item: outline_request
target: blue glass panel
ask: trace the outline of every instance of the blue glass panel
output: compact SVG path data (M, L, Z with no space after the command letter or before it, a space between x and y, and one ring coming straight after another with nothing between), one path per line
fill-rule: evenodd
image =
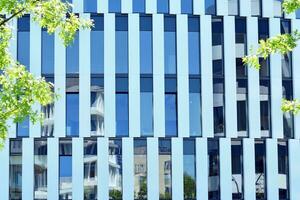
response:
M168 93L176 93L177 91L177 79L175 78L165 78L165 92Z
M103 74L104 72L104 35L103 31L91 31L91 74Z
M299 8L296 12L296 19L300 19L300 10Z
M145 13L145 0L133 0L133 12L141 13Z
M201 132L201 111L200 98L200 93L190 93L189 96L189 110L190 128L190 135L193 136L200 136Z
M18 19L18 23L17 42L17 60L29 70L30 68L30 19L29 15L26 15Z
M140 91L143 92L153 92L153 78L147 77L149 78L144 77L140 79Z
M168 136L177 136L177 103L176 94L165 94L165 135Z
M157 0L157 13L168 13L169 11L169 0Z
M198 17L189 17L188 20L188 31L191 32L199 32L200 30L200 18Z
M115 34L116 40L116 73L128 73L128 20L127 16L117 16L116 19L116 36Z
M121 0L109 0L109 12L114 12L118 13L121 12Z
M198 75L200 74L200 33L198 32L190 32L188 33L188 37L189 47L188 45L189 51L188 50L189 55L189 74Z
M31 16L27 15L22 16L24 17L18 18L17 26L19 27L17 27L19 32L29 32L30 30L30 17Z
M27 117L24 119L25 120L19 123L17 123L17 136L20 137L28 137L29 135L29 117Z
M49 35L46 30L43 30L42 33L42 74L54 74L54 35Z
M153 67L152 60L153 56L152 41L152 31L141 31L140 34L140 73L143 74L152 74L152 65Z
M210 15L215 15L216 13L216 1L214 0L205 0L205 14Z
M141 100L140 116L141 116L140 120L141 124L141 135L144 136L153 136L153 96L152 92L141 92L140 100Z
M79 134L79 94L77 93L70 93L66 94L66 135L69 136L78 136Z
M165 74L176 74L176 63L177 65L176 56L176 32L165 32L164 35L164 41L165 49L164 47L165 62L164 60L165 66Z
M77 32L74 39L73 43L69 45L66 49L66 73L69 74L75 73L79 73L79 33Z
M128 92L128 78L126 77L117 77L116 80L116 91L119 92Z
M59 199L62 200L66 200L71 199L72 193L72 156L60 156L59 162L59 166L60 188Z
M140 16L140 31L152 31L152 17L147 15L148 16Z
M183 142L183 166L184 186L184 199L187 200L195 200L196 198L196 157L195 140L188 140L186 138Z
M94 22L94 26L92 27L92 31L103 31L104 29L104 19L103 15L99 14L93 14L92 13L91 18L93 21Z
M193 12L193 0L181 0L181 13L186 14L192 14Z
M109 158L110 162L112 165L111 169L113 173L111 173L113 178L109 178L108 187L109 185L109 199L122 199L122 188L123 190L122 181L122 166L123 168L122 161L122 141L119 139L110 139L109 142Z
M129 130L128 117L129 113L128 108L128 94L126 93L117 93L116 96L116 136L128 136Z
M84 12L95 13L97 12L97 0L83 0L84 2Z

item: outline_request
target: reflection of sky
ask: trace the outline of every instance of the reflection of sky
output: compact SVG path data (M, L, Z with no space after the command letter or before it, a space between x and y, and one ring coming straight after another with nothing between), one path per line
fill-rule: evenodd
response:
M185 173L194 178L195 178L195 156L193 155L184 155L184 173Z
M60 164L59 162L60 168L60 177L71 177L72 175L72 157L70 156L60 156Z

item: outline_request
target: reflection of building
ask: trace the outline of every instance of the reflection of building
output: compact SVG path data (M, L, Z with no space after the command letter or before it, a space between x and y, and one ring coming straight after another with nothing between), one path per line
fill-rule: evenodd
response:
M122 158L121 153L122 151L121 146L116 143L112 142L110 142L109 145L109 156L108 160L109 164L109 190L115 190L122 191Z
M104 135L104 88L102 87L96 86L92 86L91 89L91 135Z
M159 173L159 177L161 177L160 186L160 194L169 193L171 193L171 164L170 155L161 155L159 158L159 169L160 169Z

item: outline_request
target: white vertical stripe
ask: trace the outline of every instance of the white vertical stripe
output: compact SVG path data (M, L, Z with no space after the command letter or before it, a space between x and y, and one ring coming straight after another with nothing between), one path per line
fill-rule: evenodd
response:
M76 13L83 13L83 2L85 1L81 0L72 0L73 8L73 12Z
M227 200L232 198L232 188L231 163L231 139L229 138L220 138L219 140L220 160L220 191L221 189L220 195L221 199Z
M147 192L148 200L158 200L159 198L159 159L158 142L158 138L148 138L147 141L147 189L148 187Z
M217 11L217 15L221 16L225 16L228 15L228 1L222 0L216 0Z
M255 176L255 156L254 143L254 139L250 138L246 138L244 139L243 140L243 168L244 194L244 199L247 200L254 200L256 199Z
M47 151L48 155L47 160L47 189L48 199L59 199L59 173L59 139L57 138L48 138L47 145Z
M55 42L54 46L55 50L54 49L55 54L54 67L55 74L54 78L55 86L55 93L59 95L59 99L55 101L54 110L54 125L55 123L54 130L54 136L57 137L64 137L66 132L66 127L65 129L66 121L66 96L65 91L66 85L65 87L66 81L66 49L62 42L62 41L59 37L58 32L56 32L54 37Z
M73 138L72 141L72 194L73 200L82 200L84 196L83 183L84 176L83 171L83 146L83 138Z
M273 11L274 8L273 3L274 0L263 0L262 3L262 16L265 17L272 17L274 16Z
M279 54L274 54L270 56L270 66L271 98L271 114L272 134L272 138L282 138L283 136L283 115L281 110L282 94L282 84L281 55ZM270 18L269 20L270 32L270 37L276 36L276 35L280 34L280 19L278 18Z
M104 107L105 119L104 117L105 136L110 137L114 137L116 128L115 127L115 111L116 113L115 106L115 14L105 14L104 17L104 89L104 96L105 102Z
M128 18L129 22L129 78L129 131L130 137L139 137L140 135L140 79L140 69L139 60L140 56L139 45L139 15L137 14L129 14Z
M289 165L289 178L290 196L290 200L298 200L300 196L300 192L299 188L300 182L300 169L299 171L300 163L300 159L299 155L300 149L300 145L299 140L290 139L288 143L288 147Z
M203 0L193 0L193 11L194 15L204 15L205 13L205 1Z
M97 0L97 12L100 13L108 13L108 1L110 0Z
M171 144L172 146L172 189L172 199L177 200L183 200L184 191L183 178L183 138L172 138Z
M80 137L86 137L90 136L91 129L90 126L90 109L90 55L90 30L86 29L87 30L80 30L79 33L79 133ZM90 18L90 14L83 14L80 16L84 19L88 19Z
M292 56L292 61L293 79L293 94L295 99L300 99L300 70L299 66L300 60L300 43L298 40L297 46L294 50ZM300 139L300 115L294 115L294 133L295 139ZM297 19L293 19L291 25L292 23L292 31L299 30L300 30L300 20Z
M224 60L225 74L225 119L232 119L230 120L226 120L225 124L226 130L226 137L237 137L237 118L236 85L236 79L235 46L235 18L232 16L224 16L224 56L225 62Z
M177 27L177 47L178 45L177 52L177 77L178 107L177 105L178 111L178 137L189 137L189 91L188 68L188 30L187 15L177 15L176 19Z
M278 161L277 144L277 140L275 139L266 139L266 169L267 177L266 175L267 183L267 198L268 200L272 200L279 199L278 190L278 180L279 182L278 175Z
M153 74L153 92L154 120L154 137L165 137L165 116L164 109L165 111L164 96L164 15L160 14L154 14L153 17L153 59Z
M196 190L197 200L207 200L208 198L208 161L207 142L207 138L196 138Z
M34 139L32 138L24 138L22 141L22 188L22 199L33 199L34 183L34 155L33 157L34 151Z
M260 107L259 86L259 70L258 70L253 67L247 67L248 73L248 104L249 132L249 137L254 138L259 138L260 136ZM254 51L255 50L256 50L258 46L258 23L257 18L253 17L248 17L247 20L247 50L249 54L252 47Z
M251 16L251 1L254 1L252 0L240 0L239 2L240 16Z
M98 199L109 199L109 186L108 188L109 182L109 164L108 159L109 161L108 152L108 148L109 150L108 143L108 138L98 138L97 141L97 154L98 152L97 163L98 169L97 169L98 189Z
M180 14L181 12L181 0L170 0L169 3L169 10L170 14Z
M122 175L123 173L123 200L130 200L134 199L134 165L133 152L134 154L133 147L133 138L123 138L122 140L122 144L123 170Z
M30 24L30 72L37 77L40 77L41 73L41 27L35 21L34 23L31 17ZM34 124L30 121L29 129L30 137L39 137L41 134L41 127L39 122L38 124L38 122ZM37 103L35 103L32 108L40 112L41 108L41 106Z
M213 91L212 68L212 38L211 34L200 34L201 60L201 93L202 93L201 97L202 121L202 133L203 137L213 137L214 132L213 115ZM200 29L201 33L211 33L212 29L211 28L211 15L204 15L200 17Z
M121 12L124 13L132 13L132 0L121 0Z
M146 12L147 13L152 14L156 13L157 1L158 0L145 0Z
M12 119L9 119L7 122L8 129L7 133L7 137L10 138L16 138L16 124L14 123Z
M1 176L0 186L1 190L0 195L0 199L7 200L9 199L9 161L9 139L5 139L7 140L4 143L4 148L0 150L0 158L1 162L0 167L0 178Z

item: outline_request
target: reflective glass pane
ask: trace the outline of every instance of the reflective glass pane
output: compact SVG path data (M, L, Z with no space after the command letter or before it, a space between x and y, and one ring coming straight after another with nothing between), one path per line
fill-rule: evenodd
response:
M47 198L47 141L45 140L38 140L34 142L34 191L34 198L37 199L42 200L46 200Z
M192 14L193 12L193 0L181 0L181 13L184 14Z
M79 134L79 94L77 93L67 93L66 96L66 135L69 136L78 136Z
M116 73L128 73L128 21L127 16L117 16L116 19L116 31L115 35L116 39Z
M120 140L109 140L109 198L113 200L122 200L122 141Z
M224 75L223 58L223 22L222 18L212 18L212 47L213 71L213 75L223 76Z
M224 80L223 78L221 79L214 78L213 81L213 97L214 115L214 135L217 136L225 136L225 130L224 107L225 103L224 102Z
M108 3L109 1L108 7L109 5L109 12L114 12L118 13L121 12L121 0L109 0Z
M47 30L43 29L42 32L42 74L54 74L54 34L51 35L47 33Z
M247 136L247 105L246 100L242 101L237 101L237 120L238 136L240 137Z
M197 75L200 74L200 23L199 18L195 18L189 17L189 24L188 43L189 47L188 45L189 51L188 50L189 59L189 74Z
M84 200L88 200L97 199L97 182L98 178L97 173L97 141L95 140L85 140L84 143L84 159L83 157L84 165Z
M296 12L296 19L300 19L300 10L299 8Z
M84 0L84 12L95 13L97 12L97 0Z
M232 140L231 145L231 155L232 161L231 159L232 165L232 199L234 200L238 200L243 199L243 158L242 141L234 140Z
M29 117L27 117L21 122L17 123L17 136L20 137L28 137L29 135Z
M288 153L288 145L286 141L279 141L278 144L278 168L279 184L278 182L279 190L279 199L282 200L289 199L289 172Z
M165 132L166 136L177 136L177 99L176 94L165 94Z
M41 107L41 112L43 113L44 117L43 124L41 126L41 135L44 136L53 136L54 128L54 103ZM46 76L45 80L50 83L54 84L54 78L47 78ZM54 89L53 87L52 90Z
M134 12L141 13L145 13L145 0L133 0L133 6L132 4L133 8L132 7L133 11Z
M144 139L138 139L134 140L134 184L135 182L134 189L134 199L137 200L147 199L147 141Z
M191 140L185 139L183 142L183 167L184 173L183 171L184 181L184 199L187 200L196 200L196 153L195 140Z
M201 136L201 104L200 100L201 96L200 93L189 93L189 111L190 129L190 135L193 136Z
M10 143L10 148L9 167L9 199L11 200L22 199L22 141L20 140L11 140Z
M140 17L140 73L143 74L152 74L152 61L153 57L152 40L152 18L148 16L144 17Z
M171 174L172 170L171 149L171 140L169 139L159 139L159 199L162 200L171 200L172 198L172 178Z
M103 82L104 82L103 78L91 78L91 112L91 135L104 135L104 86Z
M59 199L62 200L68 200L72 199L72 141L70 140L61 140L59 146L59 195Z
M104 31L103 33L104 27L104 20L103 16L97 15L91 16L91 17L94 21L95 27L92 29L91 34L91 73L94 74L103 74L104 72Z
M141 113L140 114L141 132L141 135L144 136L153 136L153 93L151 92L141 92L140 101L141 108L140 109Z
M218 140L209 139L207 143L208 147L208 168L209 166L208 172L209 170L208 185L210 186L208 189L208 198L209 200L213 200L220 199L220 184L219 165L219 145Z
M119 136L128 136L129 132L129 126L128 117L129 113L128 108L128 93L117 93L116 96L116 135Z
M216 0L205 0L205 14L208 15L215 15L216 13Z
M266 149L264 141L260 140L256 140L255 143L255 167L256 177L255 175L256 181L256 199L259 200L265 200L266 196L265 190L266 182L266 163Z
M79 33L77 32L73 41L70 45L66 47L66 73L70 74L79 73Z
M164 36L164 50L165 62L164 60L165 68L165 74L176 74L176 67L177 63L176 58L176 18L174 17L165 17L164 20L164 31L165 29Z
M29 15L24 15L24 16L18 19L17 39L17 60L29 70L30 68L30 19Z
M157 13L168 13L169 11L169 0L157 0Z

